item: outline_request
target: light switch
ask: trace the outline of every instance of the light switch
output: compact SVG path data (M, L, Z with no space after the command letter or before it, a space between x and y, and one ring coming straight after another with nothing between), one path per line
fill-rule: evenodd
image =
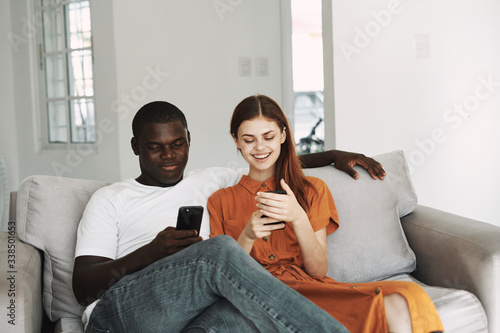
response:
M268 58L266 57L257 57L256 60L256 74L260 76L265 76L269 74L268 62Z
M430 49L429 34L414 34L415 58L419 59L428 58L429 58L430 54Z
M247 57L243 57L239 58L239 75L242 76L250 76L251 74L251 58Z

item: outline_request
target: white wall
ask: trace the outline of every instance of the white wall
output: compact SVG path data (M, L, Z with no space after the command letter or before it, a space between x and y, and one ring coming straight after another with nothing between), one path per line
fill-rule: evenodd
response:
M5 192L10 192L18 187L18 181L19 175L18 150L16 132L15 126L11 126L15 123L15 115L13 94L13 72L12 70L13 62L10 42L8 37L11 30L10 9L10 3L7 1L0 1L0 37L0 67L0 98L1 104L0 119L0 153L4 158L7 170L8 180L8 187ZM7 217L4 211L0 218L0 228ZM4 190L0 184L0 196L3 200L2 194Z
M180 0L162 1L158 0L136 1L114 0L114 24L117 58L118 94L123 97L119 106L125 116L120 119L120 162L122 166L122 178L134 177L139 174L138 162L130 147L132 117L139 107L151 100L166 100L178 106L186 114L192 139L190 159L187 170L202 167L232 165L239 160L233 143L229 135L229 120L234 108L243 98L256 93L265 93L281 101L280 7L278 0L218 1L226 6L214 8L215 1L193 0ZM255 57L267 57L269 61L269 76L255 76ZM148 90L142 88L144 79L149 75L148 68L162 73L155 87ZM252 58L252 76L239 76L238 67L240 57Z
M347 1L338 0L333 2L334 58L336 121L336 140L339 148L364 152L371 155L397 149L404 149L413 171L412 175L420 203L469 217L500 225L500 172L500 52L500 19L500 2L493 0L475 1L411 1L407 0ZM414 33L429 35L429 58L415 59ZM454 112L459 104L468 114Z
M7 37L10 31L10 6L9 2L3 1L0 4L0 12L2 15L0 22L0 36L6 36L0 40L0 65L2 75L0 75L0 99L2 104L1 113L2 120L0 123L0 152L6 160L11 186L10 190L18 186L16 181L18 177L18 163L17 144L15 127L11 125L15 122L14 102L13 95L13 73L12 68L13 64L11 48L11 45Z

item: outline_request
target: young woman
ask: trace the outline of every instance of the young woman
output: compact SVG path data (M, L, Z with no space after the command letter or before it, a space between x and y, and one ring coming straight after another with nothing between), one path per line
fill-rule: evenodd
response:
M238 149L249 165L249 176L244 176L237 185L217 191L208 201L212 237L222 234L231 236L254 258L278 279L305 296L336 318L351 332L425 332L444 331L439 316L431 300L421 287L414 283L398 281L376 282L355 284L338 282L326 276L328 268L326 249L326 235L338 229L338 217L332 195L324 182L317 178L304 176L297 157L293 140L286 117L277 103L267 96L259 95L246 98L235 108L231 121L230 132ZM286 194L273 194L268 191L285 190Z

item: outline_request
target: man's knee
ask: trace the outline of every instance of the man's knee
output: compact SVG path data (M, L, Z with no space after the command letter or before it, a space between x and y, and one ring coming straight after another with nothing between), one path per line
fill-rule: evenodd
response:
M220 235L205 241L201 242L203 247L202 249L203 256L211 258L224 258L225 261L230 261L233 259L241 263L242 260L251 260L251 258L247 252L239 245L235 239L229 236L225 235Z
M195 333L218 332L259 332L252 322L244 316L242 314L233 304L226 299L220 299L203 312L189 324L185 328L181 333Z
M206 244L207 246L212 247L219 250L220 251L218 252L227 250L230 251L238 251L243 250L233 237L232 239L232 237L225 235L220 235L203 242L201 242Z

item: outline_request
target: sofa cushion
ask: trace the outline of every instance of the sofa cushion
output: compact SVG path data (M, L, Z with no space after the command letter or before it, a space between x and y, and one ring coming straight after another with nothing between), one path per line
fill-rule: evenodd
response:
M92 194L98 189L108 184L96 181L72 179L52 176L33 176L24 180L19 187L17 199L16 222L16 229L19 239L43 251L44 255L43 282L43 307L50 320L55 321L65 317L74 318L80 318L84 308L79 305L74 296L72 289L72 275L77 228L84 209Z
M488 332L488 323L485 311L478 298L470 292L463 290L448 288L429 286L406 274L402 274L386 280L393 280L414 282L420 285L432 300L437 310L443 325L445 332L461 333L480 332Z
M387 174L384 180L373 180L367 172L359 166L355 167L359 175L357 180L342 172L330 166L304 170L307 175L318 177L325 181L333 195L339 216L339 229L328 236L327 250L329 265L328 275L338 281L345 282L365 282L383 279L401 273L410 273L415 269L416 263L415 255L409 246L401 226L399 218L411 212L417 204L417 197L411 182L405 158L401 150L373 157L382 164Z

